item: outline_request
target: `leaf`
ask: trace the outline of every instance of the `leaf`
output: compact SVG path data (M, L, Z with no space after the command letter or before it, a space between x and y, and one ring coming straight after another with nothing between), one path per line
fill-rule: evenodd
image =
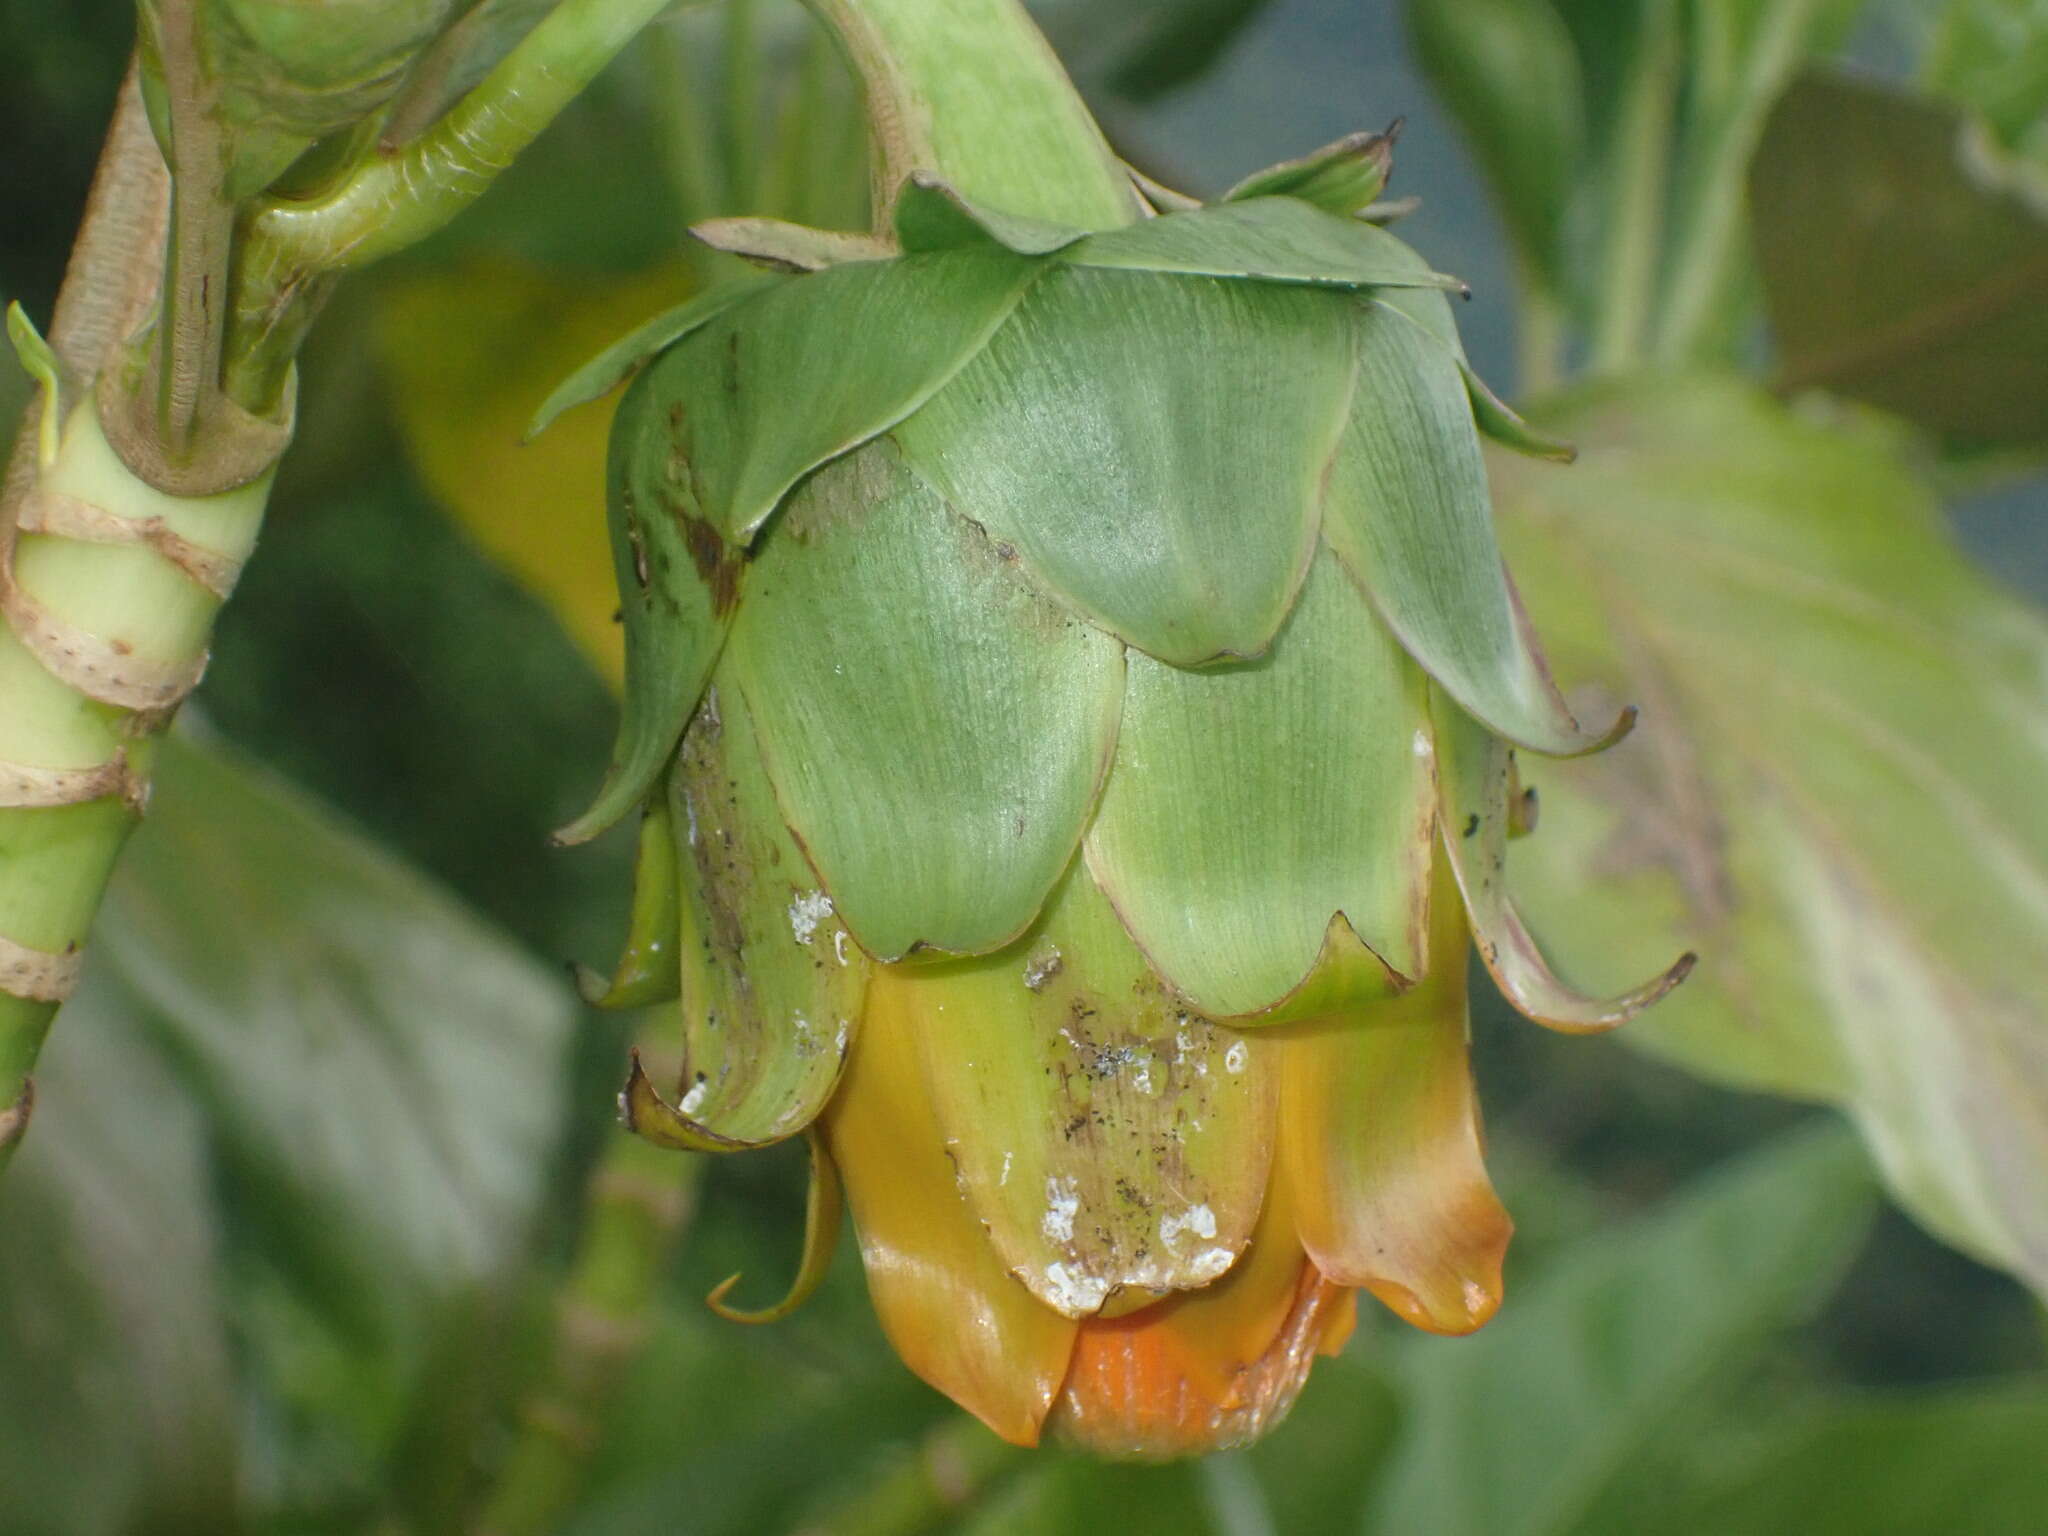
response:
M1931 498L1905 469L1897 441L1867 423L1806 421L1730 380L1634 383L1551 417L1586 445L1579 466L1553 479L1505 459L1495 464L1504 530L1565 674L1627 687L1646 707L1640 736L1600 759L1542 769L1543 824L1512 861L1516 886L1570 970L1610 978L1684 943L1707 957L1692 981L1623 1035L1720 1080L1840 1103L1856 1118L1895 1193L1942 1237L2048 1290L2048 985L2038 960L2048 949L2048 632L2039 615L1974 572L1952 547Z
M888 429L916 410L989 343L1040 270L1034 263L1002 251L948 251L879 262L852 263L786 280L721 314L663 355L647 375L667 450L680 457L697 511L736 545L746 546L799 478Z
M726 217L701 221L691 226L690 235L709 248L734 255L772 271L801 274L851 262L885 260L898 253L886 239L869 233L822 229L766 217Z
M1878 1397L1848 1404L1772 1434L1767 1447L1726 1471L1717 1486L1629 1529L1651 1533L1713 1532L1717 1536L1775 1536L1795 1529L1810 1536L1951 1536L1961 1519L1972 1536L2033 1536L2048 1505L2048 1465L2039 1453L2048 1442L2048 1393L2037 1386Z
M653 1091L637 1078L625 1104L631 1128L665 1145L708 1151L736 1150L783 1140L811 1124L838 1082L867 984L869 965L812 879L804 854L783 823L748 709L737 688L709 692L681 744L667 783L676 856L682 869L680 948L683 1051L680 1102L674 1110L646 1099Z
M1068 225L1012 215L979 206L931 172L913 171L900 189L892 216L897 239L906 253L960 248L991 247L1025 255L1042 255L1068 247L1085 236L1086 230Z
M1332 556L1318 557L1286 626L1261 661L1191 671L1132 655L1115 762L1085 848L1090 868L1158 973L1212 1018L1262 1013L1302 986L1323 958L1333 918L1340 915L1376 957L1373 992L1422 974L1426 891L1434 844L1435 797L1428 750L1425 684Z
M613 342L565 378L539 406L525 430L524 439L529 442L543 434L564 412L598 399L620 385L640 366L727 308L768 286L767 279L731 281L654 316Z
M1290 196L1341 216L1358 215L1380 197L1391 171L1393 147L1400 125L1398 120L1383 133L1356 132L1305 155L1267 168L1240 181L1223 195L1222 202L1245 201L1264 196Z
M163 743L151 816L130 844L96 931L99 954L147 1004L199 1100L272 1251L331 1297L353 1287L369 1316L403 1316L421 1301L495 1278L524 1242L552 1153L571 1008L565 986L441 893L278 784L213 748L174 738Z
M90 968L42 1062L35 1128L0 1185L0 1476L8 1530L16 1536L114 1536L141 1529L194 1532L233 1529L237 1470L235 1365L226 1335L207 1129L202 1111L176 1083L176 1062L152 1040L143 1010L103 962Z
M1153 656L1182 665L1262 652L1284 618L1310 562L1324 470L1349 396L1353 363L1336 298L1299 292L1137 274L1051 269L986 350L896 433L911 466L1016 559L1033 584Z
M660 363L630 388L614 418L606 471L608 516L616 592L625 632L624 695L618 735L593 805L553 836L560 845L588 841L645 801L654 790L704 692L738 604L746 569L745 550L727 541L702 499L700 483L675 448L677 412Z
M1750 199L1767 304L1781 356L1779 385L1787 391L1819 387L1879 405L1933 430L1980 443L2036 444L2048 438L2048 184L2029 185L1971 144L1961 113L1856 81L1811 74L1794 85L1771 116L1751 170Z
M1583 1244L1557 1262L1485 1331L1448 1349L1428 1339L1411 1342L1398 1357L1410 1409L1373 1505L1374 1529L1441 1536L1564 1536L1634 1460L1655 1449L1670 1423L1719 1377L1742 1368L1774 1332L1804 1315L1839 1275L1869 1219L1868 1176L1848 1137L1831 1127L1796 1135L1750 1157L1633 1225Z
M1058 253L1060 260L1077 266L1122 268L1196 276L1252 279L1271 283L1347 287L1393 286L1465 291L1461 280L1432 271L1410 247L1374 225L1336 215L1291 196L1270 196L1168 214L1090 236Z
M1112 752L1123 684L1122 649L1115 641L1031 592L978 529L953 513L902 466L892 444L883 441L810 478L763 542L719 676L744 692L783 811L850 932L876 959L895 960L920 944L964 954L997 949L1024 932L1073 856Z
M1564 288L1565 255L1561 229L1581 169L1583 84L1571 37L1553 6L1515 0L1408 0L1405 11L1409 35L1422 71L1459 124L1486 173L1519 255L1554 290Z
M1598 750L1628 729L1626 714L1605 733L1583 730L1558 693L1501 564L1472 410L1458 359L1406 316L1373 302L1358 310L1361 379L1329 478L1323 533L1334 551L1408 652L1458 703L1502 737L1536 751L1565 755Z

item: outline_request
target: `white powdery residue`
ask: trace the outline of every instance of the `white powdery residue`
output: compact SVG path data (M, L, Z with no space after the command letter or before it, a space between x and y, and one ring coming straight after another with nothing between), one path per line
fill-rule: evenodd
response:
M999 1186L1006 1186L1012 1168L1014 1153L1007 1151L1004 1154L1002 1167L999 1179Z
M1041 1221L1041 1230L1049 1241L1064 1243L1073 1241L1075 1219L1079 1209L1078 1184L1070 1179L1048 1178L1046 1182L1047 1209Z
M1412 752L1417 758L1428 759L1433 756L1433 747L1430 737L1426 732L1418 730L1413 737L1412 746Z
M1191 1233L1204 1240L1213 1240L1217 1230L1216 1218L1212 1210L1205 1202L1190 1207L1180 1215L1164 1214L1159 1221L1159 1235L1161 1243L1168 1248L1175 1248L1184 1234Z
M806 945L810 943L820 923L835 913L832 898L820 889L798 894L789 905L788 914L793 936L798 945Z
M845 1054L850 1036L850 1021L841 1018L838 1022L835 1038L835 1047L838 1054L842 1056Z
M1475 1319L1485 1316L1490 1310L1492 1299L1491 1295L1478 1281L1468 1278L1463 1281L1462 1293L1469 1317Z
M1229 1248L1215 1247L1206 1250L1190 1261L1185 1270L1189 1277L1199 1282L1206 1283L1219 1277L1231 1267L1236 1257Z
M1042 946L1028 958L1022 973L1023 982L1026 988L1034 992L1042 990L1049 980L1059 972L1063 965L1063 957L1057 947L1048 943Z
M708 1080L698 1080L681 1099L678 1108L683 1115L695 1115L701 1107L708 1094L709 1086Z
M1183 1059L1194 1049L1194 1043L1188 1031L1184 1027L1177 1030L1175 1038L1176 1061Z
M688 844L693 848L697 846L699 838L698 823L693 801L685 800L688 829Z
M834 953L838 964L843 967L850 963L846 947L847 937L847 932L843 928L835 931L833 938Z
M1048 1293L1046 1298L1058 1311L1075 1316L1092 1314L1098 1311L1107 1297L1110 1287L1108 1282L1097 1277L1078 1274L1063 1262L1048 1265L1044 1273L1044 1281Z
M1230 1073L1237 1074L1244 1071L1248 1063L1248 1048L1245 1042L1241 1040L1232 1044L1225 1055L1225 1066Z

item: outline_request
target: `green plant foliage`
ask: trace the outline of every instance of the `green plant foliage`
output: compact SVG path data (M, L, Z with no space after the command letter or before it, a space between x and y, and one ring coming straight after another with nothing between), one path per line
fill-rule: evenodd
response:
M1156 968L1205 1013L1216 1017L1256 1013L1280 1002L1322 960L1332 913L1339 913L1396 975L1412 980L1422 972L1424 935L1418 923L1433 857L1436 797L1427 748L1427 711L1421 678L1331 555L1322 553L1272 651L1260 662L1191 671L1132 654L1115 764L1087 842L1088 866Z
M1655 1536L1710 1532L1717 1536L1778 1536L1793 1530L1812 1536L1944 1536L1965 1529L1973 1536L2033 1536L2048 1505L2048 1464L2039 1453L2048 1442L2048 1389L2034 1385L1848 1402L1782 1428L1766 1445L1724 1470L1716 1485L1620 1529Z
M1323 472L1343 419L1355 361L1330 297L1248 284L1163 280L1151 275L1050 269L987 348L898 433L910 465L1014 555L1032 581L1091 619L1160 659L1182 665L1262 652L1293 602L1314 546ZM1162 336L1201 337L1200 347L1161 349Z
M1733 381L1639 383L1549 415L1586 447L1564 487L1503 458L1496 466L1504 537L1562 675L1625 686L1645 707L1640 735L1597 765L1550 765L1536 775L1545 821L1516 862L1516 881L1568 966L1589 975L1623 974L1683 941L1707 957L1694 981L1629 1035L1718 1079L1842 1103L1860 1123L1895 1192L1941 1236L2044 1287L2048 1278L2048 1057L2039 1023L2048 1004L2048 803L2043 800L2048 632L2040 617L1964 564L1890 436L1869 422L1809 422Z
M986 538L914 478L885 441L827 467L801 487L756 559L723 668L746 696L783 812L856 938L875 958L898 959L919 943L954 952L987 952L1026 929L1077 847L1112 749L1123 687L1122 647L1030 590Z
M1977 443L2037 446L2048 440L2048 173L1999 157L1953 108L1840 76L1810 75L1788 92L1770 119L1749 175L1758 256L1785 388L1821 388L1874 403L1942 434Z
M1397 1357L1409 1404L1387 1471L1372 1500L1373 1529L1451 1536L1559 1536L1577 1531L1606 1488L1642 1458L1710 1385L1745 1366L1767 1339L1819 1301L1865 1229L1871 1208L1869 1178L1850 1138L1829 1127L1764 1150L1633 1226L1579 1246L1553 1265L1486 1330L1449 1351L1411 1340Z

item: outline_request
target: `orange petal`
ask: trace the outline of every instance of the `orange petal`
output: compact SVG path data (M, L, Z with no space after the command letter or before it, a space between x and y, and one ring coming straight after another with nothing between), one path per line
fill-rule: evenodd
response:
M1236 1267L1208 1289L1168 1299L1124 1318L1085 1320L1078 1329L1069 1377L1047 1423L1062 1439L1098 1454L1158 1460L1247 1444L1278 1423L1292 1405L1317 1351L1334 1352L1349 1334L1350 1293L1329 1283L1307 1262L1293 1234L1293 1202L1284 1180L1276 1175L1252 1243Z
M909 1368L1014 1444L1036 1445L1042 1423L1066 1370L1076 1324L1037 1302L1003 1267L962 1194L925 1086L915 1035L899 1012L902 989L879 984L879 967L841 1086L820 1122L852 1206L872 1301L886 1333Z
M1432 1332L1464 1335L1490 1319L1502 1299L1501 1265L1513 1226L1485 1174L1477 1099L1469 1068L1465 984L1466 934L1462 907L1440 859L1432 902L1430 965L1426 978L1401 997L1313 1024L1268 1032L1281 1054L1280 1158L1298 1194L1300 1239L1316 1266L1338 1284L1365 1288L1408 1322Z

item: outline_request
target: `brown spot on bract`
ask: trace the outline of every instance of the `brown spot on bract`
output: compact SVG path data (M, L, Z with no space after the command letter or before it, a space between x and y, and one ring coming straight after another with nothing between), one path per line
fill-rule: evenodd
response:
M684 535L685 546L700 578L709 591L714 614L721 617L731 612L737 601L740 577L745 557L728 543L711 523L677 508L676 514Z

